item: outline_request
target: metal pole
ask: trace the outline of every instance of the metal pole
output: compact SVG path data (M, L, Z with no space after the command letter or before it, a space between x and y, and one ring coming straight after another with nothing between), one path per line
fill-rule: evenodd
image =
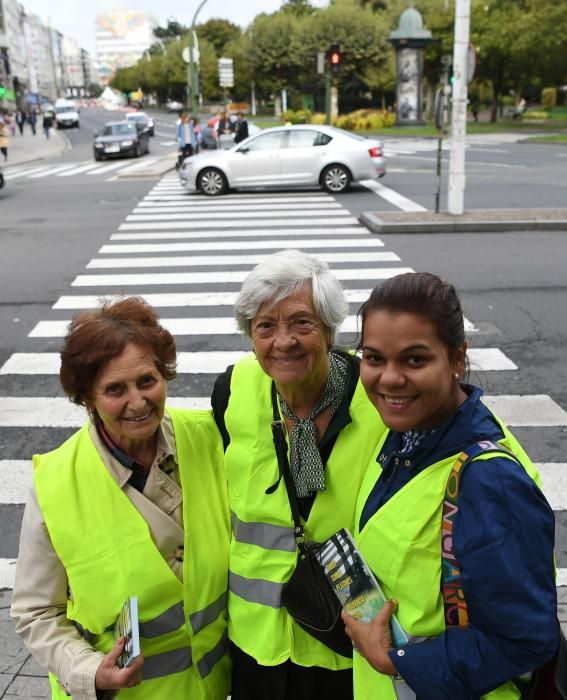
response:
M454 49L453 56L453 72L455 80L453 84L452 107L452 136L450 150L450 158L448 200L448 210L451 215L462 215L464 211L465 167L465 147L467 104L467 68L468 50L470 38L470 0L456 0Z
M331 124L331 76L330 69L327 65L325 72L325 94L326 116L326 124L329 125Z
M202 0L193 17L189 33L189 41L188 45L189 51L189 60L187 77L188 97L187 101L189 110L193 111L199 103L197 94L198 90L197 77L197 66L194 60L194 33L197 16L207 0Z

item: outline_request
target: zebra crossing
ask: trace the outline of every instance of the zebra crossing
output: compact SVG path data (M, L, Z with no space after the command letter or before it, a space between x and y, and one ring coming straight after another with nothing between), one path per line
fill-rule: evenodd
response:
M151 170L160 159L146 156L140 159L124 159L108 162L90 160L53 164L31 165L25 165L10 167L5 170L5 176L10 182L20 180L28 180L32 181L51 178L65 178L77 176L114 176L118 174L142 174L147 170Z
M344 286L351 311L342 328L342 342L352 345L358 332L356 310L376 282L412 269L378 237L371 234L339 203L327 193L267 194L233 194L213 201L205 196L185 194L174 176L167 176L157 183L75 278L53 305L49 313L30 330L27 346L9 356L0 367L0 442L5 446L0 464L0 508L11 508L19 519L31 481L31 454L52 449L86 420L84 410L68 402L58 385L59 357L56 350L74 313L97 306L103 298L119 293L140 294L157 309L165 326L176 336L178 351L178 377L170 386L170 406L209 407L209 396L216 375L243 355L249 346L239 335L231 311L241 283L252 267L271 253L284 248L299 247L326 260ZM486 402L511 426L566 430L567 412L547 394L486 395ZM483 373L506 372L509 377L517 376L522 369L498 347L475 347L478 319L466 319L472 370ZM538 464L545 493L555 511L567 511L567 465L558 461ZM0 538L0 589L12 587L18 543L7 544ZM567 569L558 568L558 585L567 585Z
M436 153L438 149L438 140L435 136L431 138L407 138L393 139L387 138L383 139L383 144L384 156L389 157L408 156L418 154ZM472 137L468 136L464 147L469 150L473 150L482 152L501 153L508 152L502 148L504 141L501 144L499 140L485 138L476 136ZM442 143L442 151L447 153L450 149L450 140L446 137Z

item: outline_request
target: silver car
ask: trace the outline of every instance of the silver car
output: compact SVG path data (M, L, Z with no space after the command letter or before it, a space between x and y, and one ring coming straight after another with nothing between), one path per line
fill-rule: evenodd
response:
M190 192L201 191L204 195L214 196L224 194L231 188L319 185L332 194L344 193L353 181L379 178L385 175L386 169L381 141L367 138L334 127L309 125L297 125L268 129L243 141L230 149L201 153L186 159L179 171L181 184Z

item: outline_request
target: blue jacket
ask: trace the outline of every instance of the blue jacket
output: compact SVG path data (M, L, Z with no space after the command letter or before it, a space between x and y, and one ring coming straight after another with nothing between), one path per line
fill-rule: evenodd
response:
M459 496L459 510L453 529L453 549L462 569L464 594L467 601L470 623L466 630L451 628L441 635L423 643L407 646L403 656L390 652L393 663L420 700L475 700L510 679L541 666L553 656L558 647L559 631L553 561L554 535L554 514L542 493L522 467L512 459L494 457L468 466L462 475ZM463 450L482 439L497 441L503 437L490 411L481 401L482 390L466 385L468 398L460 408L412 451L403 455L403 467L395 469L392 462L401 448L401 433L389 433L381 452L386 458L383 471L368 499L361 515L360 529L379 508L416 475L429 466Z
M181 149L187 145L191 145L195 148L197 145L197 139L192 124L188 122L188 126L190 134L190 139L187 141L185 134L185 124L179 120L176 126L176 136L179 148Z

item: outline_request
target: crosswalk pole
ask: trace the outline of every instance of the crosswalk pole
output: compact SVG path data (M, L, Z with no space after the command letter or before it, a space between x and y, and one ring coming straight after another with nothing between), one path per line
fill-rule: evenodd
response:
M467 105L467 62L470 33L470 0L456 0L455 21L455 31L453 61L453 71L455 79L453 84L452 103L452 135L450 149L449 183L448 194L448 210L451 215L462 215L464 211L465 167L465 145Z

